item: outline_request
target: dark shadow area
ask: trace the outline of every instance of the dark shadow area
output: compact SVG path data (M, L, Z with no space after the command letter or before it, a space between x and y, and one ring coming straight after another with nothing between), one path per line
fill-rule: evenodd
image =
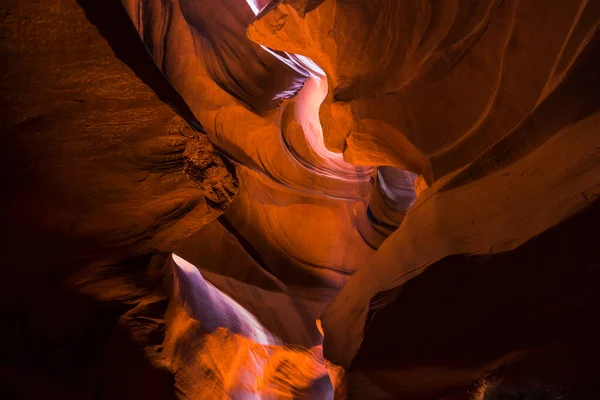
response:
M147 359L145 354L138 344L133 341L126 329L119 326L113 333L108 340L99 363L98 372L93 376L94 382L91 390L94 400L130 400L134 399L157 400L177 400L174 377L169 371L160 369L152 365ZM161 337L151 338L156 343L162 343L163 336L159 335Z
M440 377L441 371L480 370L483 365L515 351L531 352L502 370L501 374L516 379L540 379L563 385L573 390L573 400L595 398L600 392L597 380L597 362L600 352L597 338L600 333L600 286L599 251L596 232L600 214L600 201L596 204L527 242L513 251L487 256L451 256L433 265L421 275L405 284L397 299L390 305L370 315L372 320L352 367L365 373L374 383L391 392L419 386L416 377L408 372L417 369L434 371ZM388 377L381 381L376 370L385 370ZM424 375L422 384L432 378ZM411 376L411 382L406 382L406 376Z
M95 26L111 48L116 56L123 62L148 86L156 93L160 100L170 105L180 116L184 118L193 129L204 133L204 129L184 100L172 86L156 65L153 59L143 43L132 23L126 11L119 0L107 0L103 1L87 0L76 0L85 13L89 21Z
M64 289L57 283L47 279L33 290L21 293L9 306L4 303L0 312L0 318L3 322L0 334L2 345L0 349L0 399L82 398L87 373L92 365L96 364L106 339L115 327L119 317L129 307L115 302L100 302L90 297Z
M122 301L104 301L65 287L65 282L57 276L38 281L36 285L11 298L11 303L0 304L0 340L3 344L0 348L0 399L115 400L119 399L176 400L173 374L155 366L144 352L143 346L160 346L164 338L164 327L150 331L144 327L147 318L162 318L166 309L166 301L148 305L133 317L133 328L120 322L120 318L135 306ZM145 258L123 262L121 269L142 270ZM143 345L130 337L136 328L143 337ZM111 290L111 284L97 282L97 288ZM140 277L136 282L144 283Z

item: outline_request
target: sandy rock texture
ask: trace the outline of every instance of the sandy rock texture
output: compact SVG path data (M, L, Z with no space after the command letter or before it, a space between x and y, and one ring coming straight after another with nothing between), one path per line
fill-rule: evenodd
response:
M8 222L3 248L2 312L6 321L0 376L13 396L100 399L108 398L265 399L467 399L539 384L578 400L598 397L598 259L595 230L599 219L600 169L600 5L597 1L487 0L481 1L387 0L128 0L99 3L49 0L45 3L10 1L2 7L2 163L10 173L3 174L2 220Z
M562 2L490 0L470 3L459 1L344 1L327 0L315 2L299 1L274 2L272 8L263 12L247 33L251 39L272 48L307 55L323 68L329 79L329 95L320 112L326 143L330 148L343 152L347 160L364 165L396 165L424 175L429 184L446 174L468 164L541 106L552 101L553 94L573 72L579 59L593 49L598 18L598 4L587 1Z
M302 355L320 347L322 339L315 322L336 291L371 256L384 237L371 227L366 211L375 174L373 168L354 167L324 146L318 114L320 104L327 93L327 79L317 67L291 53L271 53L247 38L245 32L256 15L246 2L212 1L201 6L190 2L177 2L165 9L161 4L125 1L125 6L154 59L203 125L211 142L235 164L240 187L238 194L224 214L198 231L175 249L175 255L197 267L203 277L221 293L252 314L270 339L258 342L264 346L277 346L277 353L293 351ZM229 376L248 376L249 382L260 380L265 372L254 363L227 364L231 354L222 352L213 355L216 365L208 369L219 389L214 398L248 398L259 395L265 398L293 397L326 398L333 392L327 375L315 375L308 384L294 378L297 374L280 370L277 380L284 381L285 390L268 387L258 390L256 384L230 380ZM209 300L200 298L184 303L185 313L200 324L191 326L192 331L182 336L175 335L176 347L190 352L213 353L207 348L198 348L198 342L215 334L217 328L233 330L222 341L258 340L249 328L238 330L228 326L216 307L211 306L212 313L199 313ZM179 358L178 353L170 353L167 363L180 366L174 372L177 389L191 397L200 399L207 395L196 387L205 380L206 369L193 368ZM254 355L266 365L273 362L267 347L257 346L264 355ZM257 69L265 69L265 83L255 91ZM168 319L167 330L179 332L181 321ZM171 291L171 304L181 304L181 292ZM174 281L183 285L178 266L174 263ZM363 239L365 234L378 235L375 242ZM263 107L273 98L280 100L269 109ZM205 291L204 284L197 283L196 291ZM214 65L229 73L220 76ZM225 51L239 48L234 57ZM240 354L240 360L250 357Z
M149 57L119 2L9 1L1 3L1 133L2 197L0 209L3 223L0 292L1 327L0 374L0 397L5 399L134 398L174 398L170 374L148 356L161 348L167 302L161 287L163 265L173 246L219 215L237 191L237 182L206 138L198 122Z
M218 221L234 228L233 236L248 239L246 251L286 286L304 279L290 276L303 268L296 261L324 262L334 254L345 254L337 263L354 272L321 316L325 357L330 361L334 385L349 386L338 391L352 397L365 386L374 395L433 398L464 389L509 363L528 362L531 352L547 353L550 345L580 331L578 324L565 331L548 333L548 319L583 318L592 303L569 303L568 279L557 281L530 272L543 262L511 261L512 268L504 267L505 282L524 303L494 301L492 296L473 296L479 308L463 301L473 286L491 293L501 287L499 258L525 248L534 238L564 235L565 226L576 215L592 213L598 193L598 28L600 9L591 2L486 1L482 2L378 1L290 1L273 1L248 20L247 39L277 52L307 57L320 67L318 80L310 75L296 97L280 106L281 114L263 115L260 121L240 96L227 89L235 106L225 106L217 88L207 83L193 93L195 82L213 79L206 59L221 56L217 46L206 46L201 29L194 29L198 14L209 13L220 5L191 10L181 1L162 15L170 29L155 30L156 21L131 13L133 20L158 34L162 53L149 46L157 63L165 62L164 51L190 55L184 68L176 57L163 71L205 124L212 143L238 161L242 188L239 197ZM346 164L378 169L373 190L354 206L353 224L364 242L377 251L362 256L331 240L332 232L305 234L328 224L304 206L302 224L287 216L274 224L274 216L283 214L292 198L264 191L275 182L306 192L305 177L322 173L312 166L302 173L290 168L275 144L297 123L318 158L310 163L336 162L334 175L349 170ZM452 256L484 257L485 269L457 295L456 313L466 312L468 317L457 318L456 335L427 330L424 324L404 322L404 314L391 312L398 307L415 307L414 316L430 313L418 296L437 299L442 290L405 293L405 285L416 285L427 276L434 282L448 283L442 272L443 261ZM457 352L454 366L444 353L484 322L486 306L496 315L509 315L481 329L493 344L474 340ZM529 300L527 289L547 279L546 287L568 311L555 311L549 302ZM287 119L289 107L309 109L318 106L319 142L311 142L311 126L303 121L306 114L294 112L295 122ZM529 333L544 343L534 347L507 326L521 326L531 314L541 313L538 327ZM572 281L593 281L591 252L571 268ZM558 260L574 251L574 242L567 242L546 264L549 276L565 267ZM209 250L198 250L186 259L201 266L218 245ZM353 230L345 228L338 213L336 233L350 244ZM415 352L413 364L398 360L408 350ZM252 139L242 134L240 120L253 129ZM522 374L543 375L538 364ZM458 276L470 267L466 261L455 268ZM428 362L427 347L441 346ZM284 258L274 256L273 248L285 249ZM204 55L194 60L186 46ZM179 35L182 25L192 26L190 33ZM304 283L313 287L326 283L310 279ZM205 101L221 110L216 113L207 109ZM519 276L530 285L512 283ZM221 24L232 18L218 13ZM264 204L278 204L275 210L265 209ZM331 201L320 195L318 205ZM260 210L251 204L261 198ZM316 83L318 96L309 92ZM568 383L584 389L586 383Z

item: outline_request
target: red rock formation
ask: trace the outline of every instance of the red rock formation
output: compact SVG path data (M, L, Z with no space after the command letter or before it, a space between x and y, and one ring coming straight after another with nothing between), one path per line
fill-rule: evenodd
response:
M109 341L113 359L86 363L103 372L100 379L87 378L84 391L90 398L149 396L140 388L122 392L110 367L120 348L144 348L149 363L128 379L137 383L156 373L175 378L149 395L195 398L332 398L464 399L478 385L480 398L496 391L528 390L531 378L559 387L575 399L596 397L597 274L593 231L598 217L600 127L600 6L594 1L553 2L533 0L446 1L400 0L169 1L123 0L125 10L167 82L155 71L144 79L192 125L190 129L151 95L132 95L145 90L120 64L113 64L113 76L128 76L113 87L97 79L114 60L98 40L93 64L65 69L63 80L41 79L48 101L59 104L80 86L97 96L120 93L119 104L81 97L43 125L25 88L20 101L12 100L8 131L11 168L22 171L27 163L17 150L40 151L32 165L45 171L16 176L8 186L15 194L2 209L23 209L6 218L16 234L7 248L25 249L32 238L64 252L44 269L11 269L9 282L37 281L68 261L55 285L95 299L87 311L113 303L109 319L135 338L136 346ZM89 28L73 8L61 17L79 28L70 31L77 46L55 45L36 59L49 60L54 53L86 54L77 31ZM37 27L32 35L17 22L8 33L31 46L7 51L33 59L37 35L55 28ZM68 121L82 121L83 116L62 117L80 104L101 117L85 117L93 129L82 137ZM32 290L21 284L4 290L7 306ZM63 64L30 67L28 71L54 76ZM16 350L9 354L8 377L20 369ZM37 84L15 67L7 70L33 88ZM123 56L134 69L153 61ZM100 10L82 1L92 23ZM41 24L54 21L31 6ZM112 43L127 33L105 34ZM131 22L109 19L123 30ZM29 306L18 308L36 314L34 299ZM15 342L19 330L12 330L6 340ZM53 132L41 139L27 132ZM44 264L32 256L23 265ZM59 246L47 237L66 237ZM13 3L20 19L28 13ZM20 262L13 252L8 265ZM226 157L223 162L208 141Z
M200 126L182 100L156 68L120 3L7 1L0 5L2 65L0 155L3 194L0 209L4 228L1 236L0 327L0 399L154 398L163 399L175 398L170 374L153 357L160 354L167 300L160 288L164 261L175 245L221 213L238 188L212 146L165 102L170 104L194 126ZM195 167L202 168L202 174L194 173Z

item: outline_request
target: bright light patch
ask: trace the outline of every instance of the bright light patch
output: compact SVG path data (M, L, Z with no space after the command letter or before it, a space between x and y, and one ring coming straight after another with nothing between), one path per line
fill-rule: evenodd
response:
M333 167L344 167L348 165L343 159L343 154L332 152L325 146L322 128L319 116L319 109L327 94L328 87L326 78L320 79L311 76L307 80L301 90L298 94L296 100L295 116L302 127L307 141L310 146L313 150L321 159L328 160L334 163Z
M256 15L258 14L260 10L258 6L258 1L256 0L246 0L247 3L250 7L255 16Z
M276 345L280 342L247 310L241 305L202 277L201 273L194 265L177 255L172 253L173 266L184 273L185 285L180 284L180 290L191 290L195 293L190 293L189 298L193 300L190 306L195 308L194 313L205 320L200 322L207 326L222 327L251 339L257 344L266 345ZM180 297L186 296L187 293L180 293Z
M293 70L308 77L303 87L298 94L296 98L297 105L296 110L296 118L301 125L305 134L306 139L309 145L317 155L329 165L329 167L335 169L348 170L354 168L344 161L342 154L330 151L326 146L324 141L322 128L319 117L319 109L328 92L328 84L325 72L321 67L308 57L301 55L284 52L276 52L262 45L261 47ZM255 15L260 12L258 0L245 0ZM277 98L293 94L285 92L278 95Z

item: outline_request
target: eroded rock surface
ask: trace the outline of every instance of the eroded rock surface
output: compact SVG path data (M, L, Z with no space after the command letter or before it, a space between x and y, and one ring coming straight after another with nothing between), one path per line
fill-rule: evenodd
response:
M163 399L174 398L172 379L153 354L160 354L164 334L165 292L161 290L162 268L173 246L219 215L237 190L236 183L212 146L197 132L201 127L153 63L119 3L7 1L0 6L1 30L0 50L2 59L0 155L3 194L0 209L3 224L0 290L1 327L0 397L8 399L150 398ZM191 171L195 165L203 169L201 177ZM186 120L164 102L170 102Z
M369 362L339 380L357 390L380 368L377 357L360 356L368 315L402 301L400 287L448 256L460 254L499 254L513 251L592 205L597 195L598 94L589 88L598 86L598 7L585 1L549 6L544 2L492 1L469 4L465 2L391 1L357 2L329 1L274 1L263 9L249 27L248 38L275 51L309 57L326 73L318 81L310 76L296 98L283 106L282 119L266 116L260 121L241 106L224 106L218 114L206 111L198 99L219 106L214 89L190 93L187 84L175 84L202 121L208 121L209 138L238 162L241 182L262 178L240 191L240 199L219 220L234 229L233 235L243 240L255 262L286 284L303 282L313 287L326 283L291 275L303 269L295 260L308 260L314 265L340 250L327 234L305 236L324 220L315 214L316 207L303 207L303 221L316 221L312 225L272 223L275 211L253 208L252 201L262 199L261 204L287 204L292 199L274 193L264 198L265 188L276 182L295 189L310 190L302 183L312 174L320 185L322 171L309 165L341 159L352 164L369 167L386 166L377 173L376 190L354 206L353 223L364 242L377 251L366 258L349 253L336 264L355 272L322 315L325 357L347 370L356 355ZM396 367L391 355L385 358L388 381L378 379L379 393L427 398L467 387L479 377L504 365L510 352L486 356L463 377L450 375L437 381L424 369L426 385ZM290 161L265 143L287 138L291 123L285 118L289 107L301 108L308 97L318 104L324 149L318 151L301 113L293 113L309 144L322 160L311 158L305 172L287 169ZM253 136L267 135L256 143L241 134L241 117L255 128ZM328 84L320 96L303 96L315 82ZM192 261L203 271L208 252L197 251ZM164 69L172 81L183 82L189 73ZM397 334L394 329L382 350L406 346L391 339ZM338 225L337 234L351 239L353 230ZM207 76L201 62L196 62L194 77ZM477 327L478 312L464 329ZM166 32L162 41L168 46L174 33ZM377 343L380 330L363 344ZM274 255L273 248L285 249L284 257ZM536 303L523 308L535 310L543 305ZM229 119L222 116L227 107L232 109ZM349 169L340 162L335 173ZM497 311L515 306L502 303ZM407 329L420 332L418 324ZM415 176L391 167L412 171ZM330 251L322 254L323 242ZM360 267L347 268L358 260ZM418 193L418 201L408 210ZM320 204L330 201L321 196Z
M184 118L177 117L109 51L74 4L42 14L39 5L10 3L4 15L10 29L2 42L9 59L5 88L7 165L22 172L7 181L12 194L3 210L20 210L5 217L14 236L7 242L9 277L2 304L18 304L14 311L33 315L17 320L32 327L31 336L20 342L17 328L8 331L7 342L16 342L6 374L15 388L28 379L28 362L16 356L48 328L36 308L41 298L56 297L55 286L88 300L71 319L66 311L60 321L74 321L56 337L81 329L82 314L103 321L104 333L71 333L87 345L63 347L69 351L104 342L106 356L82 363L84 373L73 378L73 358L63 358L66 370L53 377L46 364L36 370L48 388L64 395L97 398L347 398L465 399L483 378L496 374L509 386L539 379L568 388L573 399L596 397L597 265L592 232L598 219L600 124L599 3L592 1L552 2L532 0L438 1L373 0L193 1L123 0L129 18L82 1L81 5L121 58ZM133 49L114 40L139 34L150 54L127 55ZM138 68L155 64L164 75L144 72ZM38 241L52 251L28 254ZM49 311L64 306L66 299L47 304ZM58 356L42 351L42 358L53 360ZM121 356L124 348L141 354Z
M577 65L594 47L599 12L596 2L576 1L562 4L539 1L509 1L495 0L476 2L396 1L384 0L351 2L327 0L318 2L282 1L263 13L249 30L249 38L272 48L307 55L323 68L329 79L329 95L320 112L327 146L344 152L346 160L365 165L395 165L424 175L428 183L469 163L537 110L558 96L565 102L565 96L556 94L574 72ZM596 97L587 91L580 94L594 105Z

